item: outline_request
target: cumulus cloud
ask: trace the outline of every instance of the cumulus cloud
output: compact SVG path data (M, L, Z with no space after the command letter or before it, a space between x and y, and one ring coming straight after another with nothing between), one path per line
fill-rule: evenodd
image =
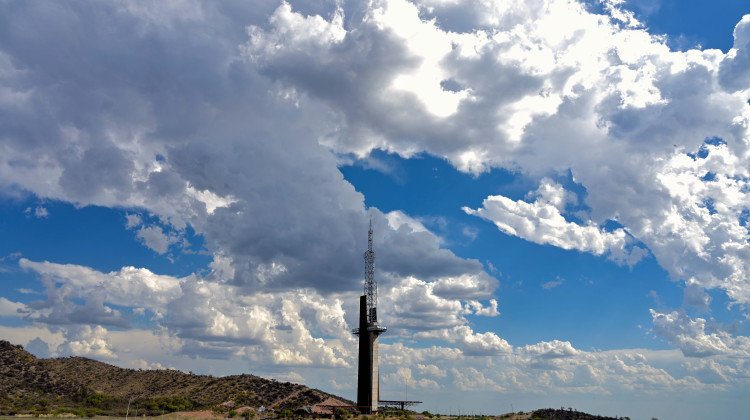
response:
M584 225L567 221L562 214L567 195L559 184L551 184L549 180L544 180L536 193L537 198L532 204L521 200L515 201L503 196L490 196L484 200L482 208L474 210L467 207L462 208L466 213L479 216L492 222L503 232L515 236L540 244L548 244L565 249L573 249L598 255L606 254L613 260L626 262L631 265L637 262L643 254L633 253L626 248L633 249L631 240L625 230L620 228L610 232L590 222Z
M542 342L532 345L525 346L523 350L526 355L537 358L550 359L571 357L579 353L568 341L563 341L555 340L551 342Z
M477 301L468 301L466 306L469 313L473 312L475 315L493 317L500 315L500 313L498 310L498 303L496 299L489 299L489 306L484 306L481 302Z
M675 311L668 313L658 312L652 309L651 313L654 325L654 332L682 351L685 356L696 357L703 357L717 355L732 355L746 357L750 354L750 338L745 336L733 337L730 333L723 331L711 332L707 331L706 320L702 318L691 319L684 311Z
M0 297L0 316L20 316L21 311L25 308L25 304L18 302L13 302L4 297Z
M724 365L713 360L701 359L695 362L687 362L686 365L691 374L704 384L721 384L729 382L730 378L737 375L738 371L734 368L730 366Z
M109 344L108 331L103 327L98 325L93 328L87 325L65 328L64 333L66 341L57 348L57 353L62 356L79 356L110 360L118 358L116 350Z
M329 238L341 238L326 257L353 257L355 220L363 218L362 198L341 179L336 160L323 146L364 156L376 146L408 157L423 151L446 157L460 170L478 173L495 166L519 169L531 175L568 170L587 189L591 218L578 224L565 219L559 187L542 180L536 202L515 201L501 196L488 197L483 208L472 211L529 240L611 257L632 264L644 255L638 247L623 252L629 233L646 244L664 267L706 268L696 279L705 287L722 287L742 302L744 285L725 284L722 272L727 267L745 271L739 252L705 265L699 252L674 254L672 248L687 242L718 249L727 240L690 224L692 208L703 206L706 196L677 201L672 189L653 183L653 179L667 180L675 159L697 149L707 136L723 137L730 153L743 150L747 105L740 94L714 91L712 83L731 60L715 50L674 52L629 20L613 2L606 7L614 21L629 21L625 28L572 2L544 0L499 6L473 5L467 9L465 24L482 29L471 32L445 25L441 17L457 10L451 5L392 0L305 15L284 2L268 18L260 11L242 16L251 25L248 34L231 32L234 16L225 16L220 6L196 2L184 13L167 8L155 16L133 6L117 9L132 19L114 27L115 32L137 36L93 37L60 45L87 54L115 43L119 55L86 68L86 74L50 70L38 42L19 32L4 49L4 82L20 93L35 85L24 109L12 106L13 123L6 126L2 180L45 196L92 204L142 206L178 224L187 221L207 237L210 249L227 251L236 267L234 281L256 287L265 283L269 265L287 268L273 277L276 284L297 285L299 273L307 272L324 290L356 273L356 265L340 265L324 284L310 260L326 265L324 255L312 255L307 247L290 247L321 235L313 226L327 226ZM83 19L96 28L92 15L111 13L104 4L89 13L76 3L66 13L56 14L53 6L29 6L16 10L17 18L42 21L55 14L57 29ZM183 40L195 49L172 49L173 55L145 55L142 43L164 39L188 20L195 34ZM393 269L424 271L431 261L406 252ZM114 84L88 84L112 74L107 62L128 63L129 74ZM32 110L44 103L60 104L49 118L57 124L35 124ZM179 76L147 73L169 59L192 70ZM265 142L270 131L294 144L295 155L276 153L278 142ZM743 60L746 26L744 19L735 30L735 60ZM144 229L144 241L160 253L165 249L164 237ZM63 74L75 88L61 92L42 87ZM719 224L742 210L737 206L712 216ZM601 227L610 218L625 226L609 232ZM217 120L208 111L238 106ZM29 145L41 153L34 162L25 158ZM720 168L724 172L743 166L739 159ZM237 141L240 132L258 140L251 143ZM67 54L67 68L74 68L77 55ZM295 210L294 203L306 202L306 214ZM448 254L432 247L422 256ZM28 131L22 150L17 132ZM330 208L338 208L341 217L328 217ZM703 233L711 242L691 242ZM151 78L170 83L142 84ZM259 226L289 226L266 231ZM422 233L412 225L410 238ZM696 115L691 121L682 121L681 115ZM20 55L17 45L31 46ZM209 17L224 17L220 26ZM70 101L87 106L62 106ZM689 171L703 177L699 167ZM210 137L211 150L202 143Z
M736 26L733 33L734 41L733 47L722 61L719 71L719 79L722 86L729 91L744 90L750 86L750 53L750 15L745 15L742 19Z
M382 376L385 383L400 383L405 386L415 388L436 389L440 388L439 384L434 380L427 378L416 378L414 377L410 368L400 367L393 373Z
M470 327L466 326L461 326L452 328L451 334L455 334L455 341L466 355L474 356L479 355L483 355L498 354L511 351L512 347L507 341L499 337L494 332L474 333Z
M380 296L381 302L391 308L387 316L393 320L389 322L392 327L410 328L417 331L444 328L463 323L462 316L463 308L459 300L445 299L433 293L434 284L411 277L404 279L401 283L387 291L381 291Z
M493 277L489 276L486 272L482 271L476 273L466 274L454 277L440 277L434 282L434 286L432 290L435 295L446 298L481 299L491 297L498 285L498 281Z
M81 309L72 299L83 299L86 305L92 305L87 309L96 309L95 313L114 316L121 320L121 312L105 306L104 303L145 308L158 317L164 316L165 305L179 294L180 279L170 276L158 275L145 268L124 267L118 272L103 273L87 267L71 264L59 264L48 262L35 262L21 257L18 264L23 268L38 273L45 286L46 300L36 301L29 305L31 309L26 315L33 318L42 317L52 321L56 318L61 321L76 313L83 315L87 312ZM58 312L53 318L50 311L64 311L65 315ZM79 319L83 323L87 323L86 319Z
M650 253L676 280L692 277L704 288L722 288L737 302L747 302L746 272L747 232L737 223L748 202L744 199L749 109L743 91L749 87L744 75L746 18L735 27L735 48L726 55L717 50L671 52L662 38L648 34L618 2L606 3L607 16L590 13L580 3L554 0L470 5L392 0L377 2L353 14L337 14L329 20L303 16L287 6L277 9L269 28L255 27L245 51L254 63L301 101L323 105L341 120L323 142L337 151L364 155L377 147L409 157L422 150L446 158L459 170L480 173L496 166L521 171L540 180L540 188L530 202L490 195L480 209L466 209L491 221L505 232L538 243L602 255L631 266ZM545 177L568 171L587 190L583 202L590 210L579 223L564 211L568 199ZM710 147L712 171L700 150L706 138L723 138L725 158L719 159L720 148ZM344 89L324 90L319 82L337 74ZM722 208L710 208L731 193L733 204ZM423 83L401 84L415 75L423 75ZM368 72L358 71L362 57L367 57ZM603 228L612 219L622 226L612 230ZM419 49L419 41L429 39L432 47ZM432 103L445 104L443 111L435 112ZM707 257L720 250L729 254L715 258ZM306 36L284 38L294 30ZM461 8L463 20L450 19ZM726 92L720 84L737 83ZM450 86L442 97L434 92ZM301 75L297 68L315 69ZM687 180L696 188L683 189ZM358 74L356 85L349 75Z
M493 332L478 333L474 332L472 328L466 325L462 325L447 329L418 333L414 336L418 338L439 339L458 345L463 354L470 356L494 355L511 352L513 348L507 341L499 337Z
M224 15L221 6L195 2L188 39L173 35L186 20L181 12L167 8L157 20L135 8L100 5L91 10L83 1L58 14L55 6L30 6L15 10L16 18L36 23L55 15L55 29L84 23L97 32L104 14L118 18L109 37L87 37L60 44L66 69L83 67L85 71L60 72L60 66L49 66L42 45L25 33L13 34L4 45L9 82L36 88L27 110L15 110L3 134L2 180L5 186L18 186L41 196L79 203L143 208L180 232L187 222L206 239L208 250L225 255L234 267L234 282L252 287L287 288L310 285L330 291L360 281L359 252L363 248L362 231L367 219L362 196L343 180L334 155L317 141L326 128L318 126L319 117L301 111L274 93L270 82L248 63L236 60L237 46L248 39L246 33L231 31L253 22L265 24L265 14L258 9L240 16ZM444 250L435 258L428 258L438 247L429 243L436 238L427 236L411 242L412 257L426 262L422 267L395 267L404 270L421 270L442 259L436 270L461 260ZM179 239L162 226L141 226L137 233L145 245L163 254ZM147 47L155 42L178 43L180 47L164 47L173 54L150 54ZM44 125L34 121L33 110L54 103ZM106 51L111 60L95 58L96 66L81 65L78 58ZM69 89L63 92L43 87L63 76ZM323 247L306 246L322 237L331 243ZM176 61L182 69L175 78L168 71ZM116 83L109 78L116 71L124 72ZM137 228L139 220L130 217L127 226ZM37 159L28 159L30 148L36 151ZM388 224L377 220L383 234ZM165 69L164 73L154 74L152 68ZM110 69L106 62L123 64ZM224 23L206 18L211 15Z
M488 390L495 391L504 391L503 387L497 384L494 380L487 378L483 372L477 369L473 368L459 370L454 368L450 370L453 377L454 385L460 389L466 391Z
M245 295L235 287L191 276L181 279L152 273L148 270L125 267L120 272L102 273L82 266L35 262L21 258L20 265L41 275L45 288L46 299L24 304L4 305L21 311L17 315L33 322L68 331L65 342L58 347L57 353L88 354L111 358L116 354L107 343L108 332L100 326L129 327L131 317L137 314L147 315L180 340L174 346L174 351L185 355L227 359L254 347L259 359L279 365L307 365L337 367L349 366L354 354L342 300L325 298L311 290L290 292L277 295L269 294ZM133 315L126 310L114 309L113 305L130 309ZM338 337L326 340L320 336ZM355 301L355 296L351 293L350 300Z
M475 335L471 330L465 331L468 316L499 316L497 299L490 299L486 304L473 298L477 296L485 297L496 287L497 281L485 274L486 277L464 276L457 278L439 278L435 281L427 281L412 277L388 279L385 283L393 286L379 289L379 306L386 309L382 311L381 323L398 332L403 336L408 336L414 332L420 337L456 342L454 338L461 336L462 349L468 352L495 352L500 350L502 343L507 344L493 333L482 335ZM483 290L488 286L481 283L483 279L490 280L491 289ZM460 334L456 335L449 331L456 328L460 328Z
M421 364L417 364L416 366L420 373L420 374L435 377L444 377L448 374L443 370L437 366L433 364L429 364L425 365Z
M137 231L137 236L144 244L146 246L159 254L163 254L167 252L170 245L176 242L177 238L164 233L161 227L157 226L150 226L148 227L143 227Z

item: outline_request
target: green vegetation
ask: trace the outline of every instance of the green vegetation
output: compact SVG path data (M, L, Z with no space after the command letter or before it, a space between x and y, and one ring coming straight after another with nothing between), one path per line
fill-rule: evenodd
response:
M339 409L335 411L335 416L334 416L336 420L344 420L348 419L351 415L351 413L346 409Z

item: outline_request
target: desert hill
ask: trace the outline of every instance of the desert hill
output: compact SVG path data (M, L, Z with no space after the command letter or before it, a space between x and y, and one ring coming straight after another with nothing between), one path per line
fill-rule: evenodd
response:
M300 407L313 405L332 397L342 401L346 400L302 385L270 380L247 374L224 377L215 377L181 372L173 370L143 370L125 369L82 357L72 357L52 359L38 359L21 347L0 339L0 415L23 413L71 412L79 415L124 414L130 398L134 407L139 407L141 414L159 414L176 411L204 409L227 411L241 407L248 407L252 410L262 406L274 411L294 410Z
M562 409L553 409L549 408L547 409L543 409L537 410L529 414L529 420L626 420L624 419L630 420L629 418L625 417L616 418L590 414L576 411L571 409L566 410Z

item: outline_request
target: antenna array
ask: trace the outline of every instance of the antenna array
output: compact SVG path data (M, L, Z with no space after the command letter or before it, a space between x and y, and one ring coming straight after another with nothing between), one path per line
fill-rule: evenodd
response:
M366 296L367 308L367 317L368 323L377 322L377 283L374 277L374 266L375 254L373 250L373 237L372 222L371 219L368 234L368 250L364 253L365 267L365 273L364 292Z

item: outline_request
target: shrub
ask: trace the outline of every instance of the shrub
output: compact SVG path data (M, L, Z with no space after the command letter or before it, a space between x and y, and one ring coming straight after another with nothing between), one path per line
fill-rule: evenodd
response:
M345 409L338 409L340 410L336 410L335 419L339 420L343 420L347 419L350 415L349 411Z

